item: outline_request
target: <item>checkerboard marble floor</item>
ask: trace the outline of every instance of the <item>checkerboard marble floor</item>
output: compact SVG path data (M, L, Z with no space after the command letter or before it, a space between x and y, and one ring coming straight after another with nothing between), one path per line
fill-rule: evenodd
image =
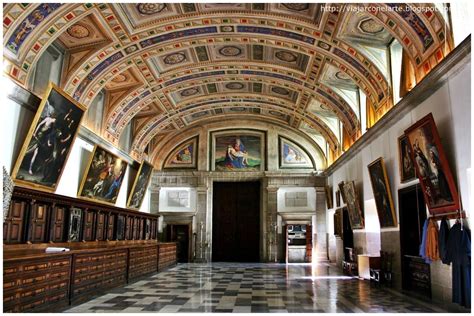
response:
M108 293L83 304L71 308L66 312L126 312L130 313L141 312L200 312L237 312L252 313L275 312L287 313L308 312L415 312L419 313L448 311L428 302L422 301L391 290L371 286L369 282L341 275L337 268L329 264L309 265L296 265L252 263L220 263L192 264L181 264L169 270L148 277L123 287L113 289Z

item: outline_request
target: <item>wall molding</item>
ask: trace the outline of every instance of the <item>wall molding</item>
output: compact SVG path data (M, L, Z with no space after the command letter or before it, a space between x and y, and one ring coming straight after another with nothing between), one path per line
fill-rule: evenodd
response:
M330 166L322 174L327 177L331 175L348 161L354 157L367 145L383 133L405 115L418 106L436 91L451 77L455 75L471 62L471 37L470 35L459 45L440 63L400 101L390 110L372 127L364 134L343 154Z

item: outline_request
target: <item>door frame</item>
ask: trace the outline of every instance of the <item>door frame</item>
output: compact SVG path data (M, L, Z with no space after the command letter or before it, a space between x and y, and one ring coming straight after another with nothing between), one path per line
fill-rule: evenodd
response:
M188 260L188 263L192 262L192 238L193 240L192 233L192 224L188 223L176 222L167 222L166 225L167 225L167 229L171 235L172 238L172 235L171 226L187 226L188 228L188 252L187 256Z

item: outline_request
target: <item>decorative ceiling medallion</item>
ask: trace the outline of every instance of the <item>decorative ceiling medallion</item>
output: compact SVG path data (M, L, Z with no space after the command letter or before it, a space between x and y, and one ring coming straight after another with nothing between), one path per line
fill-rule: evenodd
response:
M242 52L241 48L240 48L236 46L224 46L218 50L220 55L228 57L232 57L240 55Z
M134 45L130 46L126 48L125 49L126 54L129 54L134 52L138 50L138 49L137 45Z
M283 6L290 10L295 11L303 11L308 10L309 6L309 4L307 3L284 3Z
M287 51L283 51L283 50L281 51L277 51L275 54L276 58L282 61L291 63L296 61L298 56L294 53Z
M328 51L331 49L331 46L328 44L324 42L320 41L319 41L317 45L319 45L317 46Z
M67 33L72 37L79 39L85 38L89 36L90 35L90 31L89 30L85 25L80 23L76 23L67 29Z
M221 26L220 28L221 32L234 32L234 28L235 27L231 26L225 25L227 26Z
M280 87L275 87L275 86L271 88L271 91L278 94L283 95L289 95L290 93L290 91L284 88Z
M186 60L186 57L184 53L174 53L166 56L165 55L164 62L166 64L171 65L178 64Z
M384 27L379 23L372 18L367 19L363 20L359 23L359 27L363 32L371 34L375 34L380 32L384 30Z
M349 80L351 79L349 75L348 76L345 72L339 71L334 75L339 79L342 80Z
M244 88L244 85L242 83L236 82L230 82L232 83L228 83L224 86L228 89L233 90L240 90Z
M119 83L125 82L128 78L127 77L125 74L119 74L113 78L112 81L112 82Z
M199 93L199 90L196 88L190 88L186 89L180 92L180 95L184 97L186 97L194 95Z
M167 4L163 3L142 3L137 5L137 9L141 14L146 15L151 15L162 12L167 6Z

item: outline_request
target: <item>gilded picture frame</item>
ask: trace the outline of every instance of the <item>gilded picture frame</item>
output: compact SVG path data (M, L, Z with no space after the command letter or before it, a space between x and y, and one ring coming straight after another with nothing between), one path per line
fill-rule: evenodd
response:
M442 145L434 119L432 114L430 113L405 130L405 135L407 136L411 151L412 159L416 169L416 174L419 179L422 188L425 201L431 214L435 215L452 211L456 211L460 209L460 202L458 193L451 170Z
M139 210L143 202L144 197L152 175L153 167L151 164L146 161L143 161L138 171L136 176L131 190L127 202L127 208L135 210Z
M350 221L352 229L363 229L365 225L361 207L360 206L360 202L357 189L356 189L354 181L349 181L344 183L343 187L344 191L344 194L346 198L346 203L348 211Z
M368 165L368 170L373 192L380 225L381 228L390 227L397 227L397 219L393 203L390 186L383 158L380 157Z
M40 104L31 124L28 132L13 169L12 175L15 185L39 190L49 192L54 192L60 180L70 153L75 141L86 108L53 83L49 83L46 93Z
M126 162L102 147L95 145L87 166L86 172L84 173L78 193L78 197L85 199L103 203L111 205L115 205L119 193L121 188L126 170L128 164Z

